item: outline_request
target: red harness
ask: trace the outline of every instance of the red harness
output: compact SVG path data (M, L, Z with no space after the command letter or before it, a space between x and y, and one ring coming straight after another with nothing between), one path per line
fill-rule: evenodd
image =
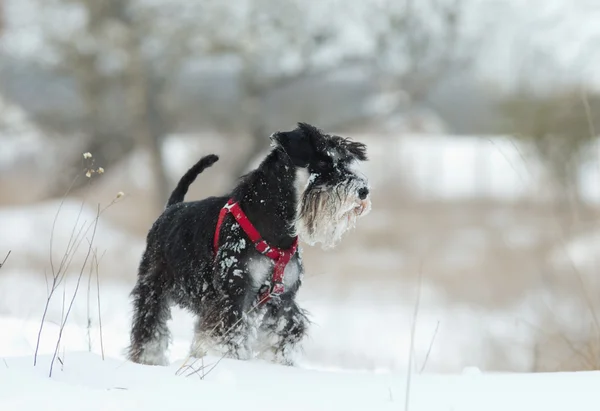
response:
M291 248L287 250L282 250L275 247L270 247L268 243L262 239L259 233L243 211L237 202L231 199L221 210L217 224L214 239L214 252L216 257L219 247L219 239L222 224L227 213L231 213L260 253L274 260L275 266L271 282L271 286L266 288L259 296L259 304L263 304L270 300L273 295L281 295L285 290L283 281L285 268L297 250L298 242L298 238L296 237Z

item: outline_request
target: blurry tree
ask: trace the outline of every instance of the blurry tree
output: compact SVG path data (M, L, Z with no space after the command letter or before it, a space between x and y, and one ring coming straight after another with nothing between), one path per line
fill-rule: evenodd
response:
M464 11L462 0L386 0L378 7L374 7L373 21L371 25L375 38L376 49L374 63L382 81L381 87L384 94L402 94L403 98L387 110L396 110L403 104L409 107L421 104L438 83L457 69L466 67L469 59L465 53L466 38L462 34L460 29L463 25Z
M578 200L578 183L577 172L580 165L591 152L588 148L590 143L597 137L596 132L600 123L600 95L596 94L587 95L578 90L572 89L544 93L534 92L527 88L523 88L502 102L501 108L507 120L506 130L520 139L530 144L557 186L557 193Z
M464 61L460 55L458 43L462 9L459 0L390 1L382 8L363 6L358 21L348 22L338 3L332 0L308 4L301 0L239 0L235 2L216 0L168 0L38 0L47 22L42 28L54 54L48 60L76 82L83 105L79 129L84 137L82 150L93 152L99 163L108 166L121 160L137 145L143 145L151 153L153 180L156 185L156 207L162 207L168 195L169 185L164 171L161 147L161 140L177 127L178 108L174 98L175 84L186 64L216 57L233 57L239 68L240 107L243 119L231 119L241 124L251 143L246 157L235 172L236 177L248 169L249 164L268 143L267 118L264 101L276 90L328 73L349 61L375 62L379 72L392 81L385 87L406 92L413 103L420 102L444 75ZM370 50L357 50L346 30L348 25L361 32L373 46ZM375 20L370 21L362 14L373 11ZM324 128L333 128L339 125L319 124ZM79 164L79 159L74 156L72 164Z
M4 1L2 0L0 0L0 36L2 36L4 29Z
M56 54L57 67L75 80L84 104L84 113L81 127L86 137L84 150L92 152L105 165L119 161L137 145L148 147L152 159L153 179L156 183L157 205L161 207L167 197L169 185L165 176L160 147L161 139L176 127L178 114L172 99L173 86L186 63L219 56L232 56L239 62L242 126L251 139L251 147L235 175L243 173L257 153L268 145L270 131L265 126L266 114L263 105L266 97L271 92L308 76L321 74L340 63L340 58L332 59L327 47L335 37L322 7L307 7L301 0L241 0L234 3L212 0L190 2L183 0L158 1L146 0L38 0L47 9L70 8L81 16L81 22L72 30L55 30L60 13L46 29Z
M169 12L179 7L178 16L187 10L184 4L168 3L168 10L159 2L143 2L135 0L43 0L41 5L48 13L48 23L44 28L54 54L51 60L55 62L55 67L74 80L83 104L81 122L78 127L84 139L81 150L92 152L100 164L106 167L121 160L136 146L145 147L150 155L152 175L155 188L157 211L161 209L168 196L169 186L164 170L160 140L173 128L173 112L170 107L169 94L178 71L187 56L192 23L183 18L173 19ZM67 21L66 16L77 23L72 27L60 27L63 18ZM73 164L81 163L78 157L73 159Z
M268 144L268 136L274 130L267 130L266 121L269 114L265 111L264 104L268 95L279 88L289 86L310 76L318 76L339 66L343 62L357 57L333 52L338 35L325 8L332 2L311 3L310 8L303 0L255 0L237 1L234 8L231 3L218 0L207 0L205 4L205 11L198 22L203 52L213 56L234 56L240 64L240 100L243 126L250 138L251 148L235 172L236 177L247 171L249 164Z

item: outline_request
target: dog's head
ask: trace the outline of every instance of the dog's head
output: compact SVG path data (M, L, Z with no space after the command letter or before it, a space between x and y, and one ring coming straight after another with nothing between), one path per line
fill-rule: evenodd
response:
M324 249L332 248L338 243L344 233L355 226L357 218L367 215L371 208L368 179L358 170L359 163L367 160L366 145L346 138L326 134L313 126L305 123L299 123L297 129L287 132L279 132L272 135L272 139L276 147L283 149L297 167L308 170L309 176L298 205L298 216L295 229L302 240L312 245L320 242Z

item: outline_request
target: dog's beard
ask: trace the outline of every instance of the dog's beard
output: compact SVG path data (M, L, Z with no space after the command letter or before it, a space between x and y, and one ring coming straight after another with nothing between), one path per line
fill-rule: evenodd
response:
M296 225L296 233L301 240L311 245L321 243L323 249L330 249L336 246L345 232L355 227L357 219L369 213L371 208L371 202L369 198L362 200L357 195L359 189L364 186L364 182L357 180L351 180L333 187L310 187L303 193L299 204Z

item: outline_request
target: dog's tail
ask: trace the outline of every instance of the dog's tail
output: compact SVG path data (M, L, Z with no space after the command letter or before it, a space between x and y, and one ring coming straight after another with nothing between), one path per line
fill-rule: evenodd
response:
M166 205L167 208L174 204L182 202L190 186L199 174L219 160L217 155L212 154L202 158L184 174L173 191Z

